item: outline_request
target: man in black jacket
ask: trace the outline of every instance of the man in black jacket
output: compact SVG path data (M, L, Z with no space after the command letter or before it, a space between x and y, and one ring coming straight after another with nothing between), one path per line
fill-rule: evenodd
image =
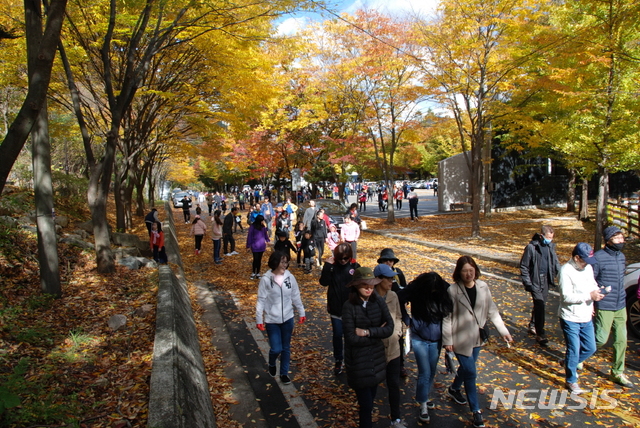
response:
M237 214L238 208L234 206L231 210L224 218L222 229L223 235L223 249L225 256L230 256L240 254L235 251L235 240L233 237L233 227L235 222L235 218ZM229 243L231 252L230 250L228 253Z
M555 243L552 243L554 231L550 225L543 225L540 233L536 233L530 242L525 248L520 264L521 278L526 291L532 293L533 307L528 333L536 335L536 341L543 346L549 343L544 331L545 315L545 307L550 285L555 285L555 278L559 271L560 265L557 257Z

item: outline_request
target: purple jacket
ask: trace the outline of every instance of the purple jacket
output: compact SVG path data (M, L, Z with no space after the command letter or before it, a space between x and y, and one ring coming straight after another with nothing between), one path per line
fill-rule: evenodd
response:
M267 242L269 242L269 238L267 232L267 228L263 227L259 230L252 225L251 225L249 229L247 238L246 243L246 248L250 248L252 252L264 252L267 246Z

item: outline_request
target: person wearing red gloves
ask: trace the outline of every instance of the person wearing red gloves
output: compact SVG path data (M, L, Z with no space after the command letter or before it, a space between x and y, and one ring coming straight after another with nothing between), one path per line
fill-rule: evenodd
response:
M292 382L289 376L290 356L290 346L294 325L294 306L298 313L300 325L306 321L305 310L301 300L298 284L294 276L288 270L290 258L287 254L279 251L274 251L269 258L268 265L270 269L261 278L258 288L258 296L256 306L256 318L257 328L262 331L266 330L270 348L268 366L268 371L271 376L275 377L277 373L276 361L280 356L280 379L283 384L287 385Z

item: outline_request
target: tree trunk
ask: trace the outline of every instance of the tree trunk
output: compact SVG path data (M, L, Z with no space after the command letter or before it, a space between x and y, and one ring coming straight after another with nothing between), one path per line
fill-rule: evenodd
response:
M571 168L570 170L570 174L567 192L567 209L566 207L567 212L575 212L576 190L576 173L575 169Z
M144 190L144 184L145 180L135 182L136 194L136 216L144 217L145 213ZM150 205L153 206L155 205Z
M48 12L44 35L34 58L33 68L37 71L29 81L28 93L19 112L12 123L0 147L0 194L1 194L14 163L20 153L45 102L51 76L51 72L56 50L60 37L60 33L63 22L67 0L52 0Z
M103 159L92 168L88 191L88 201L92 216L97 264L97 269L99 273L111 273L115 271L115 261L110 242L110 237L107 218L107 202L113 165L115 154L116 140L119 131L113 129L108 133Z
M608 220L607 215L607 204L609 189L609 185L608 168L600 166L598 170L599 174L596 218L596 225L594 245L596 251L602 247L602 232L606 226Z
M581 199L580 206L580 210L579 219L582 221L589 221L588 200L588 179L583 178L582 183Z
M114 195L116 210L116 231L122 233L126 232L125 211L125 190L118 173L116 173L114 183Z
M476 238L480 237L480 221L481 195L483 187L482 182L482 159L483 139L482 134L478 135L474 135L477 141L472 144L472 157L471 174L470 187L472 203L472 224L471 237Z
M53 214L54 210L53 191L51 172L51 160L50 141L48 131L48 113L45 99L31 132L32 146L32 158L35 200L38 244L38 258L40 270L41 293L51 294L57 297L61 296L61 286L59 274L59 260L57 250L57 239ZM42 41L42 23L41 2L37 1L25 1L25 15L27 42L29 80L34 79L34 75L38 73L36 56Z
M492 212L492 208L491 206L492 202L491 198L492 192L491 169L491 140L489 134L486 139L483 143L483 171L484 183L483 187L484 191L484 217L487 218L491 217Z

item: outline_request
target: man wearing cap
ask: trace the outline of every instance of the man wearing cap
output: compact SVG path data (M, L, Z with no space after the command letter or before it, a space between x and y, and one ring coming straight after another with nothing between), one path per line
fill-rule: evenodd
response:
M552 241L554 237L554 229L549 225L543 225L540 233L536 233L526 247L520 262L521 279L526 291L530 292L533 300L533 307L528 332L535 335L538 345L545 346L548 342L544 331L545 319L545 307L549 292L549 286L553 284L560 268L555 245Z
M595 326L597 347L600 348L607 343L610 333L613 332L613 359L610 376L611 381L626 387L634 386L632 382L624 375L626 349L627 345L627 332L626 293L624 287L625 257L622 251L625 239L621 230L614 226L609 226L603 230L603 236L606 246L595 253L596 264L593 265L595 280L606 295L602 300L596 303L596 311Z
M579 394L585 392L578 384L577 370L582 368L582 363L596 351L596 343L592 318L594 302L600 301L604 297L593 276L592 265L596 263L592 248L586 243L582 242L577 244L573 250L571 260L560 268L559 285L561 297L559 312L561 326L565 340L566 347L564 363L567 389L572 393Z

